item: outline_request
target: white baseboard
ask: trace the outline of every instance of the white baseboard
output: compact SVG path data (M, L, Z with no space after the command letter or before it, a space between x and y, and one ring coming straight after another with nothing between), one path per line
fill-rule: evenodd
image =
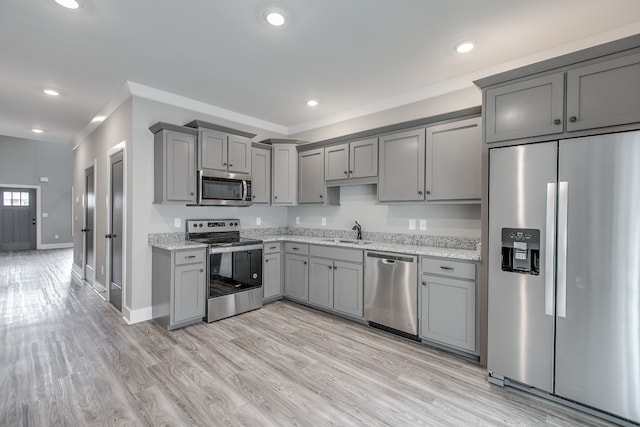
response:
M83 274L82 267L77 265L74 262L72 265L72 274L74 278L75 279L82 284L83 280Z
M123 312L123 318L128 325L130 325L150 320L153 318L152 307L147 307L139 309L132 310L127 307L123 307L122 314Z
M105 286L96 280L94 280L93 287L93 289L97 292L106 292L106 286Z
M40 244L40 246L38 249L44 250L49 249L56 249L69 248L73 248L73 243L58 243L54 244Z

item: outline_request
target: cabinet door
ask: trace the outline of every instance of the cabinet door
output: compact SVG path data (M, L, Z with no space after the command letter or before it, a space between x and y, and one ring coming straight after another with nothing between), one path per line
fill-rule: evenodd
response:
M195 171L195 139L194 135L183 134L178 132L169 131L165 131L165 141L166 157L164 166L166 183L166 197L167 201L176 201L195 202L195 188L196 182Z
M177 323L191 319L205 316L205 290L204 265L200 264L190 264L192 265L176 266L174 270L173 323Z
M567 72L567 130L570 131L640 122L640 54L632 55L603 62L574 69Z
M335 310L358 317L363 317L363 268L362 264L349 263L336 261L334 263L334 272L333 301Z
M475 282L433 276L423 275L421 290L421 314L420 329L421 337L469 351L475 351Z
M238 173L245 173L247 174L251 173L251 159L252 147L250 139L242 136L234 135L228 135L228 171Z
M198 143L198 164L200 169L213 169L227 171L227 134L209 129L203 129L201 128L198 133L199 140Z
M326 308L333 308L333 260L311 257L309 261L309 302Z
M324 149L316 149L299 153L299 159L298 172L299 176L298 203L323 203L325 195L324 168Z
M378 139L376 138L349 143L349 177L354 178L373 177L378 176Z
M325 180L347 179L349 176L349 144L342 144L325 148Z
M308 301L308 257L290 254L285 254L285 295L292 298L304 301Z
M297 193L297 173L298 157L295 145L273 144L272 157L273 162L272 175L273 179L272 184L272 204L276 205L287 204L295 204Z
M253 148L251 165L252 187L252 201L256 204L269 204L271 200L271 196L270 192L271 188L271 151L266 149L257 148Z
M426 141L426 176L425 191L427 200L479 200L481 196L481 152L482 144L481 117L470 119L427 128Z
M378 201L419 201L424 200L425 161L425 129L418 129L385 136L379 139L379 157L380 165L378 189Z
M560 72L554 74L495 88L488 89L485 94L485 122L486 142L492 142L559 133L563 132L564 80L564 73Z
M263 281L264 299L278 296L282 294L281 287L281 253L272 253L264 256L263 267Z

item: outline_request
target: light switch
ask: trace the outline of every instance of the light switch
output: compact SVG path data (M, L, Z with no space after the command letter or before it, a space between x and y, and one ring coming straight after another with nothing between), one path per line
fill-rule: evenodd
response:
M425 231L427 228L427 220L425 219L421 219L419 223L419 229L423 231Z
M261 217L256 217L256 225L261 225Z
M174 218L174 227L176 228L180 228L181 226L181 218Z
M49 216L47 212L43 212L42 215L43 218L47 218Z
M300 217L296 217L295 220L296 225L299 225L300 223Z
M48 182L49 180L49 178L47 177L40 177L40 182Z
M322 217L321 220L321 224L322 226L326 226L326 217Z
M416 228L416 220L414 219L410 219L409 222L409 229L411 230L415 230Z

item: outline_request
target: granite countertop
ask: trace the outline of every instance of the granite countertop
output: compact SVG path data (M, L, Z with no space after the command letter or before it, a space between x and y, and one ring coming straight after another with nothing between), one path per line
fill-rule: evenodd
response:
M185 240L176 240L178 241L162 242L158 242L151 244L154 248L155 247L167 250L180 250L184 249L207 248L208 244L196 242Z
M477 262L480 261L480 249L475 250L437 247L372 241L368 240L363 240L358 243L355 239L346 239L328 238L294 235L267 235L259 237L266 243L280 241L287 241L340 247L389 252L454 259Z

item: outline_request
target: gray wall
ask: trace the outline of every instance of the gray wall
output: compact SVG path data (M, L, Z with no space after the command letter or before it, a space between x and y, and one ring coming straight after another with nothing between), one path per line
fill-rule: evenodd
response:
M0 184L41 186L41 212L49 215L45 218L40 217L41 227L41 248L64 247L70 246L72 241L71 229L72 203L72 172L73 156L71 144L0 136ZM48 182L40 182L41 177L49 178Z

